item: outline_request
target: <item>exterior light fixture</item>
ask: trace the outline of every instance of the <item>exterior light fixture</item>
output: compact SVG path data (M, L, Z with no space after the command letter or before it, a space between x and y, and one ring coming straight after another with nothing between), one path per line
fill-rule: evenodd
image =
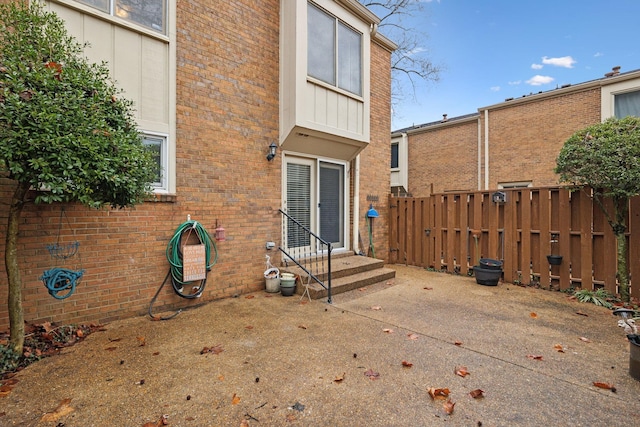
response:
M215 240L219 242L226 241L225 230L221 225L219 227L216 219L215 238Z
M269 146L269 153L266 158L269 161L273 160L274 157L275 159L277 146L273 141Z

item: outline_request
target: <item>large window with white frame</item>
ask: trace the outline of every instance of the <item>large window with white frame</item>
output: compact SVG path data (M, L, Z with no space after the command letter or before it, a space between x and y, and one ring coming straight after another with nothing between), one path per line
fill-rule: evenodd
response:
M640 89L635 91L615 94L614 97L614 114L616 118L622 118L630 116L640 117Z
M307 74L313 78L360 96L362 95L362 34L346 24L342 21L309 1L307 18L308 40Z
M168 191L168 186L166 172L168 169L168 144L166 135L157 134L143 133L142 136L143 145L151 152L156 165L156 177L152 185L154 190L162 192L163 191Z
M163 34L167 34L167 0L75 0L108 14L145 27Z

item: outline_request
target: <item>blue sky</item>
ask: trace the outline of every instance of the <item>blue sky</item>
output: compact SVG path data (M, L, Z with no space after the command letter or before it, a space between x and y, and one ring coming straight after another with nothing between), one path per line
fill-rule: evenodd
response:
M554 89L565 84L576 84L600 78L614 66L621 66L621 72L640 69L640 0L595 1L547 0L529 1L507 0L422 0L423 10L406 21L404 25L426 34L421 40L422 48L434 64L442 68L439 81L418 85L415 100L411 92L394 108L392 130L440 120L445 113L449 118L476 112L478 108L502 102L506 99Z

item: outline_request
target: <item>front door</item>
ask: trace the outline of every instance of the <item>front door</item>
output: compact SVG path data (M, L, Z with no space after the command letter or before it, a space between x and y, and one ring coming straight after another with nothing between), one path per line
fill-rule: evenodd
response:
M345 244L345 165L312 159L287 156L285 164L285 188L283 204L286 212L304 226L326 241L332 243L334 248L343 248ZM318 249L309 247L311 243L307 237L291 229L286 231L286 248L293 249L309 250L313 252Z

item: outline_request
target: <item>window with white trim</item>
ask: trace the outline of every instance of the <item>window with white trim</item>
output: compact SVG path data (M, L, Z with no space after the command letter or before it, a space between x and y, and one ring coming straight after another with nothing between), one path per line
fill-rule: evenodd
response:
M362 96L362 34L327 12L310 2L309 1L307 22L308 38L307 74L312 77L328 84L358 95Z
M156 31L166 35L167 15L167 0L75 0L97 9L112 16L115 16L120 18Z
M391 146L391 169L398 169L399 167L399 143L392 143Z
M620 93L614 95L614 111L615 117L620 119L625 117L630 116L640 117L640 91L631 91L633 92Z
M498 183L498 189L508 189L525 188L532 187L532 182L528 181L519 181L517 182L506 182Z
M146 133L143 133L141 137L144 146L151 152L157 166L156 173L156 178L152 184L154 190L167 191L168 187L166 173L168 169L168 144L166 136Z

